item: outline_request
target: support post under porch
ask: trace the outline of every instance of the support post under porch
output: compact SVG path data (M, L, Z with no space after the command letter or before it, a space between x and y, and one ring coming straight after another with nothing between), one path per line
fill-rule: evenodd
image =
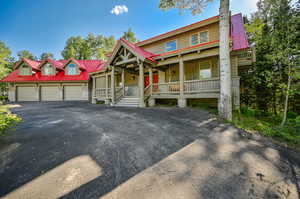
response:
M186 107L187 103L186 102L186 98L184 96L184 63L182 58L180 55L179 60L179 76L180 86L179 84L180 88L180 95L178 99L178 105L181 109L182 108Z
M114 66L112 66L111 75L111 105L114 105L115 103L115 70Z
M122 69L121 79L122 83L122 88L123 96L125 96L125 70L123 67Z
M109 77L107 72L105 75L105 104L109 104L110 103L109 94Z
M92 104L96 104L96 94L95 96L96 92L96 78L94 77L92 77L93 84L92 91Z
M144 69L143 62L140 62L139 65L139 86L138 84L139 88L139 107L145 107L144 96Z

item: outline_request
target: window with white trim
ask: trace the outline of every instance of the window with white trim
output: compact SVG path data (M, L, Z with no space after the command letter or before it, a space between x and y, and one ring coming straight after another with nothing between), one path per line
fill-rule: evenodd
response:
M196 34L191 35L191 45L197 45L199 42L199 38L198 33Z
M208 31L203 31L205 32L201 32L199 33L200 37L200 43L205 43L209 41L208 36Z
M171 41L170 41L165 44L165 51L168 52L170 51L177 50L177 41L175 40Z
M43 68L42 73L43 71L43 75L54 75L55 74L55 70L53 66L50 64L48 63L44 65Z
M26 76L32 75L32 72L31 67L27 66L26 64L22 64L20 67L20 70L19 75Z
M73 63L70 63L67 67L67 75L77 75L78 74L77 65Z
M205 62L200 62L199 71L199 73L200 79L204 79L211 78L212 76L212 71L211 62L209 61L203 61Z

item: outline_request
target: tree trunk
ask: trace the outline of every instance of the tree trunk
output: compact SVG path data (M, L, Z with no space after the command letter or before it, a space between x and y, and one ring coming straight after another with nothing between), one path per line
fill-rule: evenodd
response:
M220 61L220 90L219 109L219 113L220 117L221 117L228 120L232 120L232 90L231 73L230 52L229 39L230 31L230 23L229 18L230 20L229 4L229 0L221 0L220 3L220 48L219 46L220 52L219 51Z
M281 126L284 126L285 123L287 118L288 105L289 95L291 83L291 66L289 63L288 70L288 81L286 93L285 99L284 110L283 117L282 121Z

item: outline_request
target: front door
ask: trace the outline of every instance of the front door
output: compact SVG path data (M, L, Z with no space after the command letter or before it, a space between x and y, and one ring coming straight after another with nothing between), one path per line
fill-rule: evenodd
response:
M150 83L149 75L146 75L144 78L144 87L146 88ZM153 83L158 83L158 74L153 74Z

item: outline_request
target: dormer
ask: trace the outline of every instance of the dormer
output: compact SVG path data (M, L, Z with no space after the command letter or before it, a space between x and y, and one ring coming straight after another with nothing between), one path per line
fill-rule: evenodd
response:
M23 62L19 65L19 75L24 76L31 76L32 74L32 67L28 66L29 65Z
M50 63L45 63L42 67L41 65L41 69L42 75L48 76L55 75L56 73L56 68Z
M81 71L85 71L86 69L86 68L80 61L73 58L69 59L64 65L63 68L65 71L65 75L71 75L69 76L76 75L80 75Z
M80 73L80 72L79 68L77 64L71 61L71 62L68 63L65 68L65 74L68 75L79 75Z

